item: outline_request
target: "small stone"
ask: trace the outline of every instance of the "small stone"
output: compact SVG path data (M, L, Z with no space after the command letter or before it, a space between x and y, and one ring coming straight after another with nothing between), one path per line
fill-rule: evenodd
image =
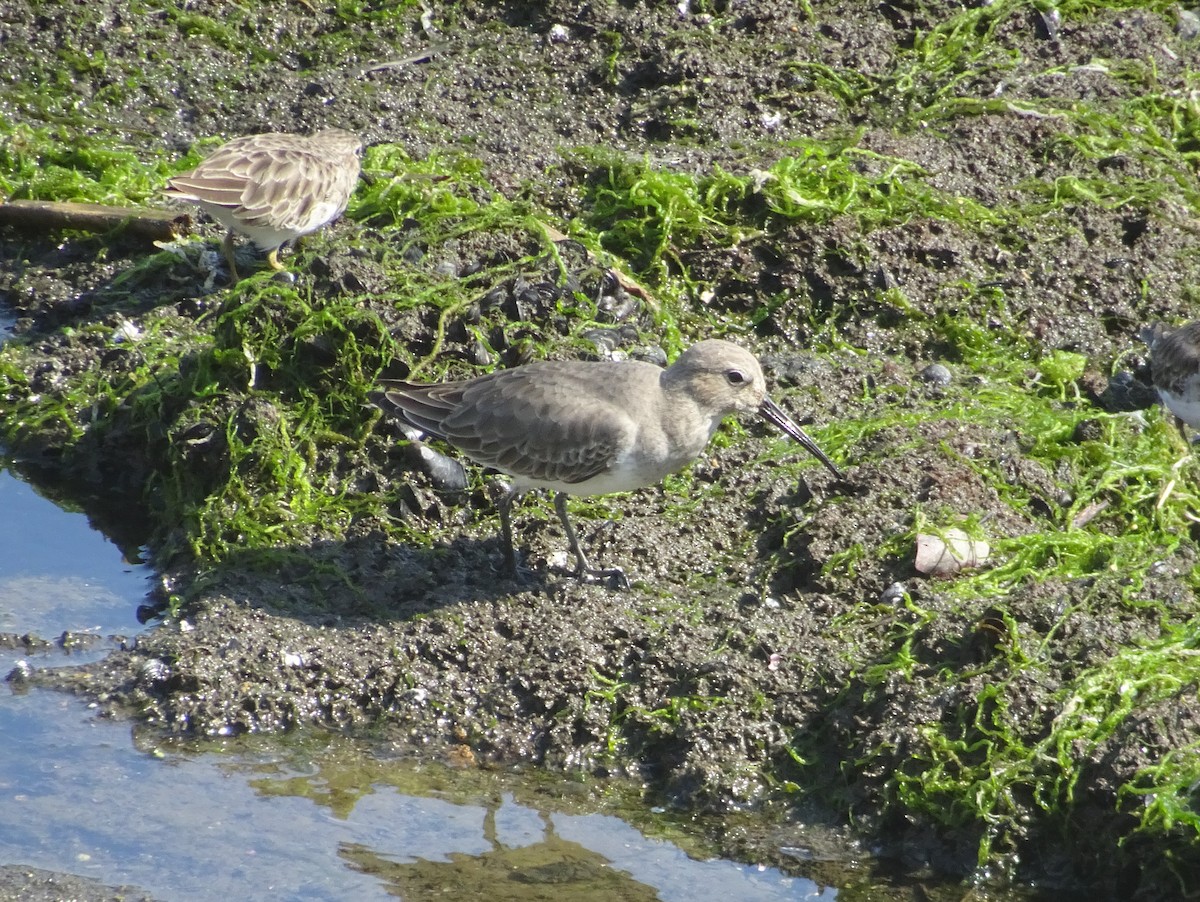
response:
M448 492L457 492L464 491L468 484L467 474L462 464L423 443L414 443L415 455L420 467L426 474L437 489Z
M1075 426L1070 439L1074 442L1079 443L1090 441L1099 441L1103 439L1105 431L1104 424L1100 421L1096 419L1086 419L1078 422Z
M949 369L941 364L935 363L927 366L918 373L918 379L928 384L938 386L946 386L950 384L952 380L952 375Z
M145 687L163 683L170 677L171 673L170 667L163 661L157 658L153 658L146 661L139 670L138 683Z
M404 694L402 698L414 704L422 704L426 702L429 696L428 690L422 687L415 687Z
M471 350L472 362L476 365L482 367L492 366L495 362L494 356L485 344L481 341L475 341L472 346Z
M877 268L875 275L875 283L881 290L890 291L899 287L899 283L891 270L881 263Z
M136 608L135 615L139 623L144 625L163 614L166 605L156 604L141 604Z
M634 359L640 360L654 364L658 366L666 367L669 362L665 351L659 345L649 345L632 350L629 356Z
M937 578L944 578L956 575L961 570L983 566L990 553L990 544L983 540L975 539L961 529L949 528L942 535L919 533L916 538L915 567L918 572Z
M1057 41L1060 35L1062 22L1061 13L1056 9L1051 9L1047 11L1038 11L1038 20L1041 26L1040 32L1039 36L1046 40Z
M1200 37L1200 15L1191 10L1179 9L1177 12L1176 33L1182 40L1190 41Z
M141 339L142 333L140 329L132 322L126 318L118 314L118 324L114 329L112 335L112 339L114 343L134 343Z
M502 286L496 286L487 292L479 302L481 311L485 313L503 304L508 297L508 291L506 287Z

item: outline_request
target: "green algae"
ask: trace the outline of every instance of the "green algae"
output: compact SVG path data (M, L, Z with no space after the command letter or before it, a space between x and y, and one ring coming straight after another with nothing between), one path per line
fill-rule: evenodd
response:
M630 261L635 271L656 275L663 280L671 274L683 274L683 290L694 289L676 248L703 241L729 247L792 222L819 224L841 215L853 215L864 230L872 230L921 217L966 224L998 221L996 215L967 198L949 196L927 184L929 174L911 162L857 148L853 140L837 142L824 141L793 141L783 145L788 154L769 168L738 177L719 168L701 177L654 168L648 161L631 161L600 149L576 149L576 158L592 168L585 221L607 250Z
M133 150L114 147L107 135L80 141L75 129L31 127L0 116L0 194L15 199L82 201L115 205L134 205L142 203L159 191L167 171L166 166L148 167Z
M573 174L580 204L569 223L528 196L508 198L489 182L483 162L466 154L414 159L397 145L374 145L363 160L366 176L347 213L373 263L387 275L386 316L368 292L319 296L303 281L286 285L260 273L220 293L220 304L194 333L181 334L153 312L139 318L138 363L116 380L98 371L77 373L62 392L33 392L26 372L32 349L16 340L0 352L0 402L5 442L20 447L36 440L70 455L116 423L145 437L159 548L214 564L232 556L269 570L312 537L340 538L362 518L386 523L394 540L429 543L449 530L397 522L385 498L358 491L337 479L339 454L362 448L376 417L364 408L370 386L394 369L432 379L480 370L444 356L448 333L487 291L531 267L568 269L544 226L558 224L584 247L645 281L660 297L653 325L673 352L723 317L695 303L708 284L690 270L689 248L735 248L790 229L848 221L862 234L917 221L1018 246L1022 230L1066 228L1078 209L1130 210L1152 217L1200 214L1195 172L1198 114L1184 92L1163 89L1151 65L1127 66L1113 76L1136 91L1110 105L978 97L974 85L1015 70L1016 52L995 42L998 28L1031 4L1001 2L946 16L879 76L805 60L791 68L854 113L901 132L1018 110L1064 123L1046 151L1093 163L1127 156L1141 167L1136 177L1107 178L1098 167L1021 183L1021 201L992 208L934 187L934 173L912 161L863 149L861 132L788 142L778 160L762 170L686 172L596 147L574 149L560 173ZM856 586L880 560L899 566L918 530L966 525L993 543L992 565L935 589L936 603L906 594L899 608L863 602L829 623L852 679L828 704L872 703L899 683L959 699L949 716L921 725L903 762L881 785L889 811L952 830L976 830L980 868L1015 856L1034 816L1066 832L1083 772L1099 749L1140 712L1164 705L1197 686L1194 601L1179 607L1144 591L1154 569L1194 541L1197 497L1190 467L1170 444L1170 425L1155 411L1145 427L1127 415L1097 412L1079 396L1088 357L1025 335L1003 288L963 283L923 307L896 288L882 288L867 300L893 315L897 332L929 339L960 372L959 386L936 398L892 397L864 383L860 409L811 430L835 460L864 466L920 449L951 461L989 486L1026 531L993 536L988 523L943 507L909 503L907 524L875 545L853 542L824 560L818 577L830 586ZM166 164L85 136L79 126L31 127L0 117L0 190L13 197L143 204L184 160ZM1137 823L1130 836L1159 839L1179 858L1195 852L1195 757L1186 746L1139 770L1111 801ZM688 728L730 704L726 698L680 690L651 705L632 697L629 683L597 671L587 701L613 713L603 744L614 757ZM1057 644L1073 609L1101 596L1147 624L1134 643L1090 659L1036 696L1044 707L1031 711L1029 687L1059 667ZM928 426L967 426L992 436L1016 430L1021 456L1040 465L1068 501L1045 515L1045 498L1011 478L1000 455L969 457L947 442L925 449ZM582 333L601 322L593 298L568 291L555 310L570 322L565 335L538 322L493 320L473 327L490 352L489 325L506 330L538 357L582 344ZM417 262L480 234L518 245L460 280ZM275 54L245 48L239 9L231 23L175 11L173 25L198 40L247 52L254 65L271 64ZM1045 624L1005 605L1033 585L1077 586ZM799 789L794 769L827 753L797 738L785 766L763 766L767 780ZM939 661L947 636L958 632L957 649L986 638L986 659L958 670ZM838 324L856 311L834 309L820 321L819 353L860 352L839 337ZM1062 3L1055 7L1067 22L1115 8L1165 12L1172 4ZM122 344L108 323L61 332L60 341L116 349ZM669 517L687 518L700 495L686 475L668 483ZM802 299L785 292L734 325L747 332ZM893 747L863 744L849 753L856 766L896 763ZM172 258L158 254L122 275L126 283L151 280ZM109 64L72 50L63 60L83 75ZM785 548L808 527L803 519L780 522ZM717 447L746 443L746 432L728 426ZM606 71L614 82L622 41L614 35ZM339 3L346 21L384 12ZM415 320L426 327L414 343L396 329ZM836 788L816 787L812 794L837 802ZM771 562L778 573L790 566L782 553ZM1200 577L1191 569L1182 580L1194 590ZM864 451L886 434L889 448Z

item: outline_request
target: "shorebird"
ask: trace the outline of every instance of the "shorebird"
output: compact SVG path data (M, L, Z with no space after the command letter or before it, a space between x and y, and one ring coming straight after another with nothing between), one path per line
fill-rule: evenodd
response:
M281 244L319 229L339 216L345 209L359 178L361 141L354 133L332 128L310 136L282 133L272 133L244 136L227 142L192 171L169 178L165 192L168 197L194 202L228 230L222 246L234 282L238 279L232 243L235 233L249 237L259 249L267 251L268 264L276 271L284 269L277 256Z
M764 376L756 358L745 349L724 340L704 340L692 346L666 369L642 361L541 361L467 380L433 384L385 380L371 400L427 435L444 440L477 463L511 476L513 484L498 502L507 566L516 573L510 514L513 501L531 488L555 491L554 505L577 563L572 575L630 585L621 568L592 568L583 552L566 510L567 495L594 495L631 491L660 481L698 458L726 415L756 412L804 446L840 479L841 473L814 441L767 396Z
M1194 429L1200 428L1200 321L1193 321L1173 331L1168 331L1161 323L1143 331L1142 337L1150 347L1153 383L1163 403L1180 422Z

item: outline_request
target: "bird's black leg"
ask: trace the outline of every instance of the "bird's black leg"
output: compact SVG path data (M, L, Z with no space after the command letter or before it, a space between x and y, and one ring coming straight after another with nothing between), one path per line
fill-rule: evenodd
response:
M1190 450L1193 443L1194 437L1187 423L1179 417L1174 417L1175 425L1182 440L1185 449Z
M511 486L497 499L496 504L500 516L505 555L506 567L514 578L519 577L517 558L513 542L511 522L511 508L519 493Z
M629 589L630 583L624 571L620 567L606 568L594 568L590 566L580 544L576 533L568 517L566 506L567 495L562 492L557 492L554 501L555 508L564 527L572 552L576 558L577 564L573 575L582 580L592 577L607 582L613 582L618 588Z
M236 266L234 242L234 231L227 231L222 243L222 249L229 268L232 283L237 283L240 279Z

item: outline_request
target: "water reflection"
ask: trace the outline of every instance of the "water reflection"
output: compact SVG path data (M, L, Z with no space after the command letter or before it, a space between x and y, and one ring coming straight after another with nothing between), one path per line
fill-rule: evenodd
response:
M142 629L136 618L137 605L144 600L152 572L146 564L128 561L112 542L94 530L84 513L64 510L37 492L0 463L0 634L10 634L9 641L0 643L0 676L6 673L17 659L35 651L37 657L66 653L76 662L98 658L108 650L110 635L134 635ZM18 636L31 641L16 642Z
M32 693L0 702L0 728L8 753L0 758L0 862L71 872L111 885L127 883L162 899L404 899L583 900L690 900L703 897L761 901L835 898L806 880L726 861L697 861L677 842L648 838L620 819L594 810L610 803L611 787L589 786L539 774L526 777L464 770L377 755L378 744L328 735L256 738L212 744L132 743L128 724L92 718L84 702L65 696Z
M247 738L221 744L224 749L240 748L240 755L224 759L221 767L242 777L265 798L304 798L344 826L337 840L337 854L353 871L373 877L389 893L413 900L454 898L543 899L694 900L697 886L705 886L705 897L758 901L834 898L835 892L772 869L707 858L706 843L697 830L647 813L634 789L535 771L523 774L465 768L385 755L386 742L359 742L335 736L311 734L285 748L277 741ZM661 838L649 838L614 812L652 822Z
M130 723L100 719L86 700L12 684L0 690L0 863L84 876L107 886L130 885L161 899L309 899L436 898L662 900L695 899L697 886L741 901L832 898L808 881L727 861L707 861L699 839L681 828L669 839L651 839L609 812L613 788L536 773L524 777L448 767L389 756L387 741L356 741L326 734L251 738L214 744L174 741L142 732L135 740ZM101 658L117 640L140 632L135 610L145 599L150 568L124 555L79 512L63 509L0 465L0 638L0 676L23 659L34 667L65 666ZM627 809L643 822L653 820L634 796Z
M485 898L496 900L656 900L690 902L703 885L705 898L760 900L834 899L835 892L769 868L758 868L723 860L703 860L700 838L678 831L670 840L649 838L622 819L595 809L613 806L618 793L613 787L544 774L514 775L405 760L384 760L346 740L330 740L329 745L311 760L316 770L302 775L279 774L251 781L264 795L307 797L345 822L354 835L339 842L338 853L355 871L375 877L385 889L406 899ZM670 830L664 818L659 827Z

